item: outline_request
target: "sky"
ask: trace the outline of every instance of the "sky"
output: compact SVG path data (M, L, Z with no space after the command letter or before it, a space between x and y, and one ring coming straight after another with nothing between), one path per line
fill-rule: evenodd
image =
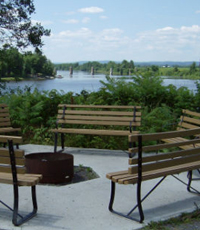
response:
M44 43L43 52L46 57L54 63L70 63L82 61L102 61L106 60L120 62L124 60L138 62L161 61L200 61L200 7L199 0L169 0L165 1L161 0L56 0L34 0L36 11L31 17L33 22L39 22L47 29L51 29L51 36L43 38Z

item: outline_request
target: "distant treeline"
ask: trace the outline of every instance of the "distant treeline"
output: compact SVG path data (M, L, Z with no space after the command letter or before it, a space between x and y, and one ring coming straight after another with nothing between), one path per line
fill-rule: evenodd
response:
M5 49L0 49L0 78L24 78L32 76L50 76L54 75L54 66L52 62L45 57L47 56L40 54L42 53L36 53L28 52L23 54L19 52L16 48L3 48Z
M124 60L121 63L117 63L113 61L106 62L102 63L96 61L83 63L81 64L77 62L75 63L70 63L54 64L56 70L65 70L69 71L70 69L82 71L91 72L92 67L94 70L94 74L96 73L100 73L104 74L109 75L112 73L114 75L129 75L142 74L148 71L149 72L150 71L155 74L161 76L170 76L174 78L179 77L177 78L199 79L200 77L200 71L199 67L196 62L188 62L185 64L191 64L187 66L179 65L181 66L177 65L172 66L167 64L163 65L162 66L153 64L152 66L150 61L148 66L146 62L146 64L144 65L136 65L132 60L130 61Z

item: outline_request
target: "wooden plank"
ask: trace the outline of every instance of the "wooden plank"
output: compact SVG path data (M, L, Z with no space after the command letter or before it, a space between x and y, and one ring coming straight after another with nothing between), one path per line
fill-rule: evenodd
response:
M184 116L181 116L181 120L182 118L184 122L194 124L196 124L199 128L200 124L200 119L193 118Z
M182 150L186 152L189 151L187 152L189 153L184 156L170 159L163 159L163 161L158 161L152 162L145 164L145 162L142 166L142 171L144 172L148 171L157 170L174 166L180 166L184 164L189 163L200 161L200 154L188 155L194 151L187 150ZM129 169L129 173L135 173L136 167L130 167ZM200 152L199 151L199 149L192 149L195 151L196 150L198 150L198 151L195 152Z
M143 172L142 175L142 181L153 179L165 176L167 176L179 173L184 172L191 170L198 169L200 166L200 162L193 162L191 165L191 163L179 166L177 166L165 168L158 170ZM118 182L116 183L123 184L132 184L137 183L138 177L137 173L135 174L128 174L124 176L121 177L123 178L111 178L116 181Z
M30 177L30 174L19 174L18 177L18 185L21 186L32 186L36 184L41 180L42 176L43 175L34 175L36 176L32 175ZM9 184L13 184L12 174L10 173L0 173L0 182L3 183Z
M185 137L200 134L200 128L195 128L197 129L186 130L176 131L166 132L162 132L146 134L139 134L143 136L142 137L143 141L148 141L159 140L171 138L176 137ZM138 140L138 136L140 135L129 135L129 142L137 142Z
M10 120L10 118L8 117L2 116L2 114L0 114L0 122L9 122Z
M182 113L185 114L190 115L195 117L199 117L200 119L200 113L188 110L184 109L183 108Z
M131 122L125 122L121 121L123 122L117 121L96 121L90 120L92 121L86 120L58 120L58 123L61 124L72 124L89 125L100 125L113 126L111 125L116 126L125 126L129 127L130 123ZM132 122L131 126L140 126L140 123L138 122Z
M97 135L104 135L121 136L127 136L131 133L130 132L129 130L125 131L127 130L105 130L89 129L71 129L59 128L57 129L53 129L50 131L55 132L63 133L74 134L80 134ZM137 134L140 132L138 131L132 131L133 134Z
M18 136L12 136L0 135L0 142L7 142L9 140L13 140L14 143L22 143L23 141L22 137Z
M106 176L107 179L111 179L116 176L123 175L128 173L128 170L124 170L124 171L113 172L111 173L107 173Z
M92 115L90 116L86 115L88 116L82 115L65 115L64 117L61 115L60 115L56 118L63 120L96 120L101 121L99 120L104 121L126 121L130 122L134 119L131 117L114 116L92 116ZM141 121L141 117L136 117L135 121Z
M4 127L2 128L0 127L0 133L18 132L21 131L21 128ZM1 126L1 125L0 125Z
M10 127L11 125L11 123L9 122L2 122L1 124L0 122L0 127Z
M116 109L133 109L135 107L137 109L141 109L141 106L123 106L119 105L115 106L113 105L83 105L67 104L59 104L58 107L62 107L75 108L96 108L111 109L109 108Z
M18 158L24 158L24 150L19 149L15 149L15 157ZM7 157L5 156L10 157L9 152L10 151L6 148L2 148L4 147L0 148L0 156L2 156Z
M133 111L127 112L129 111L106 111L98 110L100 111L96 110L65 110L65 114L68 115L97 115L118 116L128 116L133 117ZM137 116L141 116L141 112L136 112L135 114L136 118ZM59 110L58 113L58 114L62 116L63 114L63 110Z
M4 165L5 166L1 165L0 170L0 172L11 173L12 173L11 166L10 166L6 165L8 166ZM26 173L26 171L25 167L17 167L17 172L18 174L22 174Z
M178 126L182 126L180 127L187 129L192 129L199 128L199 126L198 126L184 122L183 122Z
M161 153L148 156L148 155L142 158L142 162L145 163L158 161L170 159L170 160L179 157L184 157L188 155L197 154L200 152L200 145L198 148L192 149L194 148L190 149L179 150L167 153ZM138 163L138 159L136 158L129 158L129 165L136 165Z
M8 107L8 105L4 103L2 103L1 102L0 107Z
M10 164L10 157L1 157L0 155L0 166L1 168L1 164ZM24 165L25 163L25 159L20 158L16 158L15 161L16 161L16 165Z
M180 147L178 148L184 149L188 149L192 148L199 147L200 139L194 139L190 140L179 137L180 138L163 139L162 141L166 142L163 144L159 144L147 146L142 146L143 152L151 152L161 150L165 148ZM129 151L131 153L136 153L138 152L138 148L136 147L132 148L129 148L128 152Z

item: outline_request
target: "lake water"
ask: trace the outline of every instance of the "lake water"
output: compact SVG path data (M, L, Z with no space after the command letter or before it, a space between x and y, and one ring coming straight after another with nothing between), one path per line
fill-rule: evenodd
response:
M15 82L10 82L6 85L12 89L19 87L23 88L27 85L32 87L32 89L36 88L40 91L45 90L50 90L55 89L59 91L61 90L67 93L67 92L71 91L75 93L79 93L83 90L89 91L90 92L94 91L98 91L101 86L103 86L100 82L100 80L106 81L105 75L103 74L92 75L89 73L81 71L74 71L72 76L70 76L69 71L57 71L57 75L62 75L63 78L58 78L46 80L34 80ZM168 86L166 85L172 84L176 86L178 88L184 86L194 92L196 91L196 86L195 84L196 80L174 79L164 79L163 85ZM122 76L112 76L118 78Z

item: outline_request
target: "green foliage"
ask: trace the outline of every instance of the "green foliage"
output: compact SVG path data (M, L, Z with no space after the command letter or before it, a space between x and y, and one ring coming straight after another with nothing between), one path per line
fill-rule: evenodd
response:
M35 8L32 0L25 1L23 0L10 0L8 1L0 1L0 32L1 36L0 40L2 45L11 46L20 48L24 48L31 45L37 50L43 46L42 37L50 35L50 31L43 28L39 22L33 25L31 19L31 15L35 12Z
M142 132L148 133L163 132L176 129L177 123L175 114L173 114L172 109L168 107L165 105L161 105L161 107L157 107L152 110L153 111L148 112L147 110L143 110L142 117L143 117L143 121L141 129Z
M5 48L1 50L0 51L0 76L1 78L5 78L12 77L17 79L20 77L41 76L53 76L54 74L54 66L45 56L40 53L33 53L29 52L25 54L21 54L16 48L11 48L7 49Z
M199 83L197 83L197 93L194 94L184 87L178 89L172 85L166 87L162 85L162 78L150 72L147 72L143 75L135 76L128 81L107 76L107 82L101 81L102 85L99 91L90 93L84 90L79 94L59 92L57 90L45 91L40 92L36 89L32 90L31 86L21 89L13 90L1 95L0 102L8 104L10 109L12 123L16 126L21 127L25 141L40 144L54 144L54 136L51 131L51 128L55 128L56 123L57 109L58 104L62 103L71 104L92 104L96 105L100 104L107 105L142 105L142 125L139 129L144 133L172 130L176 128L177 120L180 116L183 108L189 109L195 111L199 111L200 97L200 90ZM127 149L127 138L117 137L102 137L86 135L66 135L65 141L66 146L112 149Z

